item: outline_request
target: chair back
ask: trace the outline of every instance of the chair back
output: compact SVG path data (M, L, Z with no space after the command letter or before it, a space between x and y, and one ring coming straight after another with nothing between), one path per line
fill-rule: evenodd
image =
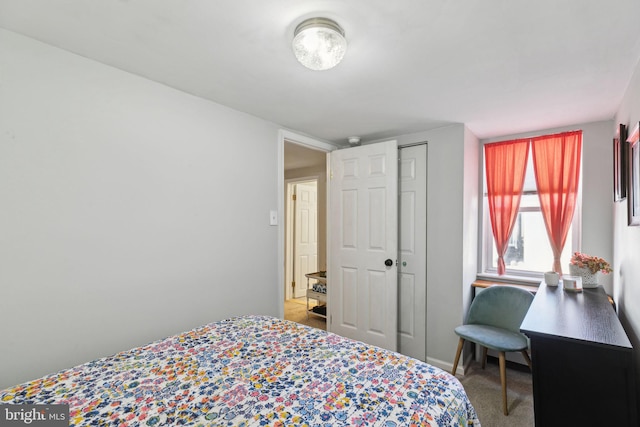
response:
M497 327L509 330L515 332L519 332L520 326L534 298L533 294L523 289L509 286L493 286L488 288L484 289L475 296L470 307L465 324L479 324Z

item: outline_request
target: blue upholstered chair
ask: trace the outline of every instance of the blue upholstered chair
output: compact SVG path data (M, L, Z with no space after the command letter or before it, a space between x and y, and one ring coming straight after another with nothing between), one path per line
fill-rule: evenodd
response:
M473 342L481 346L483 350L482 359L482 369L486 366L487 349L498 350L504 414L508 416L507 400L505 352L520 351L531 369L531 361L527 353L528 345L527 337L518 331L533 299L532 293L520 288L509 286L492 286L478 293L473 300L464 324L455 328L455 333L460 337L452 372L454 376L465 340Z

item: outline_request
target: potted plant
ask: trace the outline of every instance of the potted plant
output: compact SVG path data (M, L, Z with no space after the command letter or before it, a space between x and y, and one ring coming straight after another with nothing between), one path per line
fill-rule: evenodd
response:
M571 258L569 268L571 275L580 276L582 277L582 284L583 288L592 288L598 286L598 278L597 274L600 272L607 274L613 271L609 263L602 258L585 254L580 252L575 252Z

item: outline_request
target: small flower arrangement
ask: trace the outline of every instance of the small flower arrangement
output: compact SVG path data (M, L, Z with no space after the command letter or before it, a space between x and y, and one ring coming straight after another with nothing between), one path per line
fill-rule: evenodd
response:
M607 274L613 271L609 263L602 258L588 255L579 252L575 252L571 258L570 264L578 266L578 267L587 268L594 274L599 271L605 274Z

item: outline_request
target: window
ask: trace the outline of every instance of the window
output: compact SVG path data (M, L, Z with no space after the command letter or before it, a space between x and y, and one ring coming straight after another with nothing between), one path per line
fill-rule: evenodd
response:
M524 278L541 278L544 271L552 270L553 262L553 252L550 244L541 210L536 184L530 146L522 196L517 216L504 258L507 276L520 276ZM497 274L498 255L492 231L486 191L486 174L483 173L484 181L483 186L484 192L483 215L483 248L482 253L483 273L491 275ZM580 241L580 226L581 218L580 191L578 200L571 225L561 257L561 264L566 272L572 252L579 251Z

